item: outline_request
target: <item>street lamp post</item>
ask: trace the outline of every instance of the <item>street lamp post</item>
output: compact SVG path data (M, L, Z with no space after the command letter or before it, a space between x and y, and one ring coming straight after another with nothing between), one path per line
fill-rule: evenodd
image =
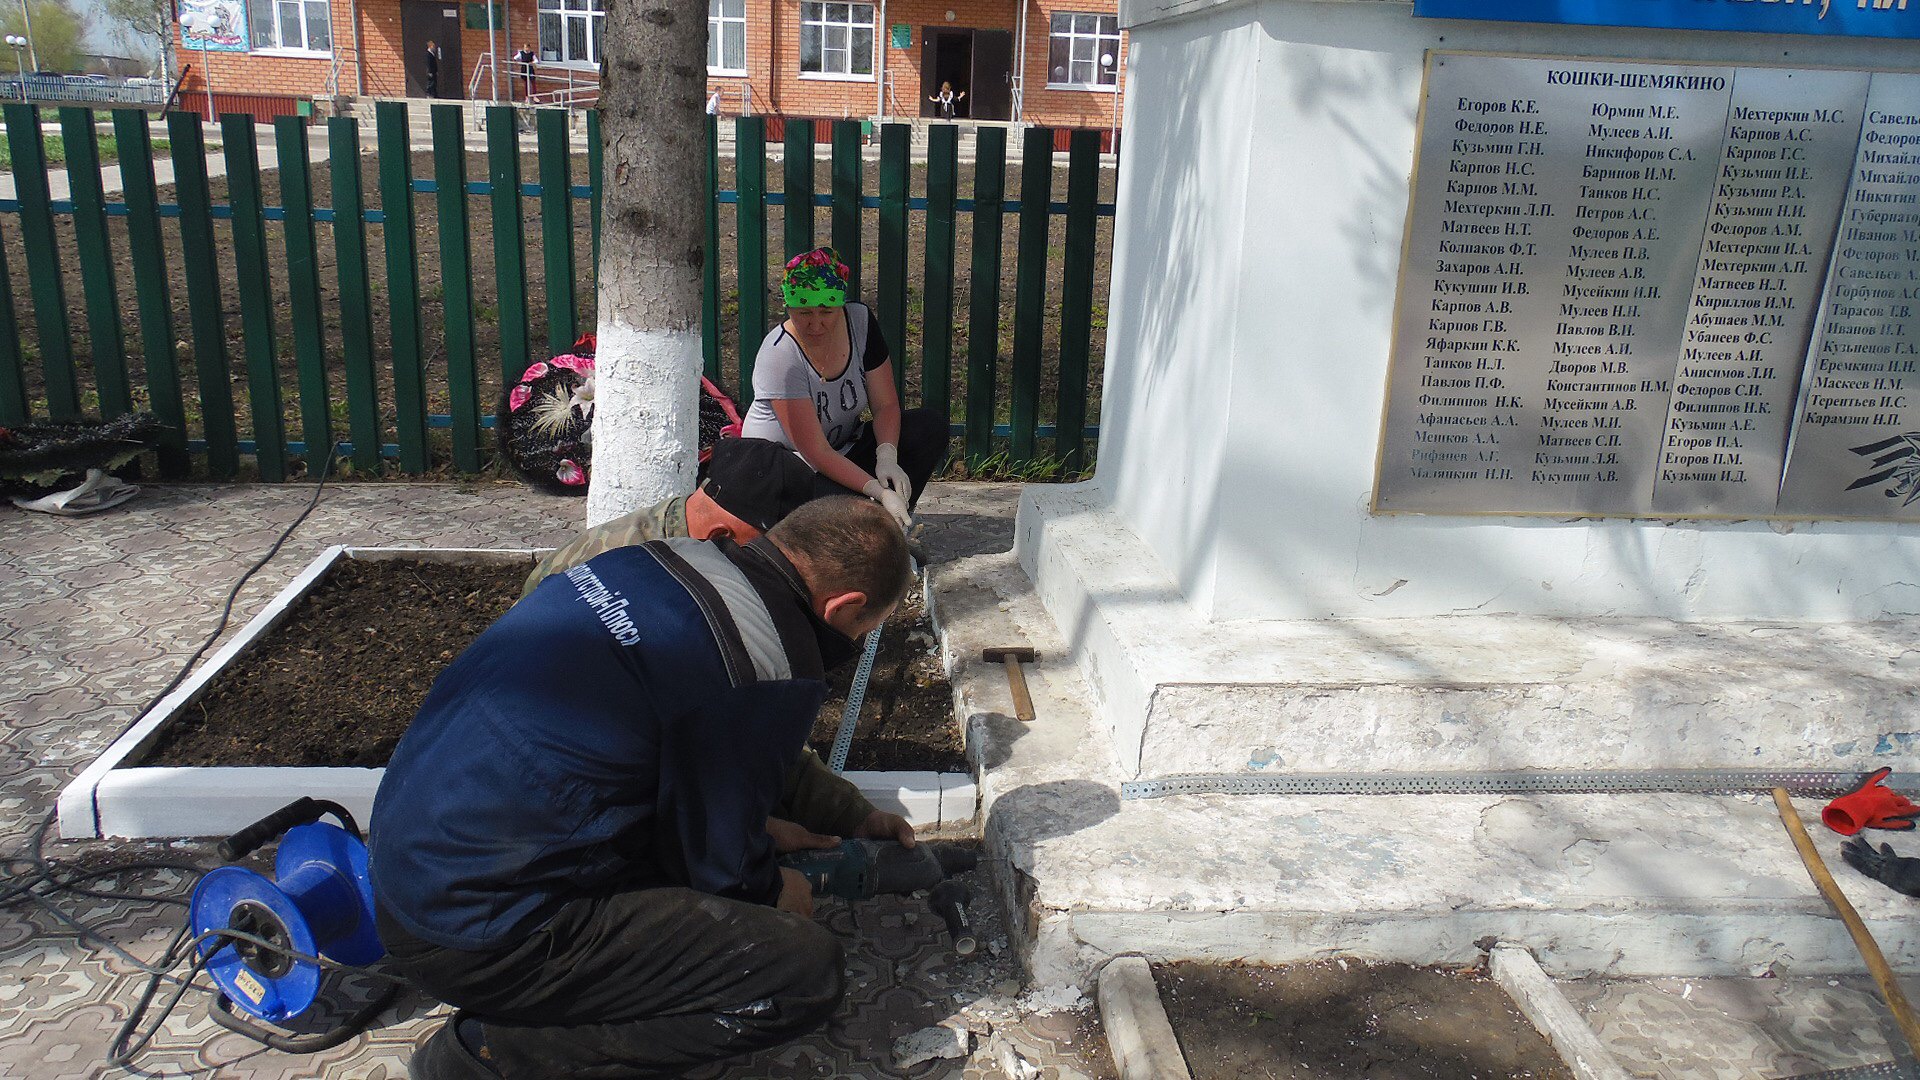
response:
M204 11L182 11L178 21L184 35L192 32L201 36L203 57L202 72L203 84L206 92L207 112L207 123L215 122L215 107L211 79L211 69L209 60L210 44L208 36L213 28L213 22Z
M33 69L37 72L41 70L37 57L37 52L34 47L31 20L30 6L27 0L21 0L24 25L24 40Z
M24 51L28 44L27 39L21 36L9 34L4 37L5 44L13 49L19 74L19 80L20 98L24 103L27 99L26 74L24 64Z
M1112 118L1110 129L1109 145L1117 154L1117 133L1118 109L1120 93L1119 74L1115 68L1116 58L1113 53L1101 53L1100 62L1103 68L1114 69L1114 84Z

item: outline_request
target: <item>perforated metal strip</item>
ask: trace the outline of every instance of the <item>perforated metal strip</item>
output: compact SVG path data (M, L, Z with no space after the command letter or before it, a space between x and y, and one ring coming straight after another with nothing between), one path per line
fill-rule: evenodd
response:
M1653 793L1731 794L1767 792L1778 786L1798 797L1832 797L1854 789L1862 775L1853 771L1699 770L1490 771L1410 774L1406 773L1315 773L1272 775L1221 774L1176 776L1122 783L1121 798L1132 800L1196 794L1262 795L1522 794ZM1896 774L1887 781L1896 788L1916 778Z
M877 627L866 636L865 648L849 690L848 696L842 719L830 754L829 767L836 774L844 771L880 644L881 628Z

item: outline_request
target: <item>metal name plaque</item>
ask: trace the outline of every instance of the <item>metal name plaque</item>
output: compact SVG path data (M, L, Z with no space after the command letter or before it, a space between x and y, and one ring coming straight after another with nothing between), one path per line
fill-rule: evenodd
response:
M1827 517L1920 519L1920 371L1912 371L1920 321L1920 75L1433 53L1428 70L1374 503L1376 511L1690 517Z

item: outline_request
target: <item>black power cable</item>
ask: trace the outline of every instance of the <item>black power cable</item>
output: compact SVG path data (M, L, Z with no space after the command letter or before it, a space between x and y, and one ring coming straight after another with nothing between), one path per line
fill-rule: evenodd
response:
M60 909L53 901L62 895L188 906L184 897L86 888L87 883L133 874L164 870L186 875L193 884L209 869L200 863L160 859L135 860L89 870L47 856L44 844L58 813L54 808L39 822L23 852L0 861L0 908L29 901L87 940L150 977L140 999L109 1045L108 1065L126 1068L150 1043L189 990L217 994L211 1016L223 1026L280 1050L310 1053L336 1045L357 1034L392 997L402 979L389 973L306 954L252 934L228 928L211 929L190 938L191 924L183 924L155 964L142 961L98 931ZM224 995L195 981L226 942L241 942L328 970L363 975L392 985L331 1032L305 1037L286 1037L232 1017L221 1005ZM269 563L317 507L330 476L336 452L329 447L309 502L260 557L237 579L225 597L217 624L169 681L141 707L108 744L116 740L180 686L229 625L238 595L249 580ZM139 1030L164 982L174 984L174 991L144 1031ZM184 977L175 972L190 957ZM204 947L218 940L222 946Z

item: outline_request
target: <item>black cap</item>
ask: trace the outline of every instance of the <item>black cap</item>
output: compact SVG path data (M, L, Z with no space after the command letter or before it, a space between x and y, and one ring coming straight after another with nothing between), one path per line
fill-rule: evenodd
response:
M814 496L815 473L794 451L769 440L725 436L714 444L708 467L708 478L703 490L724 510L763 532Z

